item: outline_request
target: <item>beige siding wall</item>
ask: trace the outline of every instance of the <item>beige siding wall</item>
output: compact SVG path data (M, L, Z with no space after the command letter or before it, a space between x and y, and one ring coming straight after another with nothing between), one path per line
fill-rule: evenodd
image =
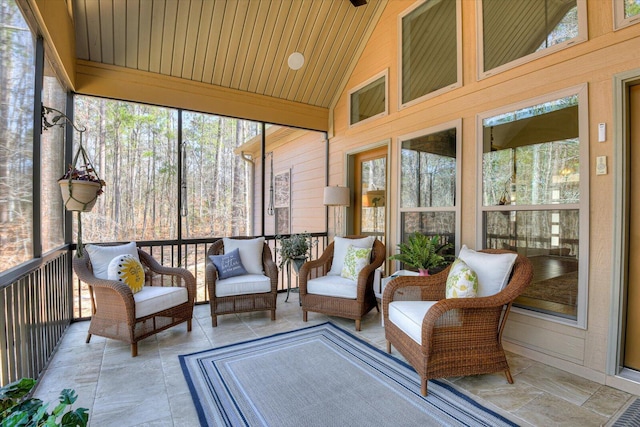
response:
M321 132L305 131L300 130L286 138L270 143L268 137L266 151L273 153L273 172L276 174L290 170L291 182L291 233L309 232L325 232L325 207L323 203L323 191L325 184L325 163L324 159L326 149L325 134ZM257 158L256 164L255 197L256 203L254 207L254 228L255 234L260 234L261 222L261 211L260 200L262 177L260 172L261 168L261 161L259 151L252 154ZM265 173L265 211L269 201L269 187L271 160L267 155ZM275 235L275 217L266 215L264 235Z
M533 317L527 314L512 313L505 333L507 348L601 382L606 382L605 370L608 336L612 272L613 194L613 177L611 172L614 150L613 131L612 78L617 73L640 68L640 24L613 32L612 1L588 0L589 40L566 49L478 82L476 60L476 1L463 0L463 87L402 110L398 109L398 15L415 2L409 1L390 1L383 14L332 113L330 148L330 184L345 183L344 158L348 153L373 142L390 138L392 142L390 164L391 178L389 183L391 206L398 206L394 192L398 184L398 136L403 135L456 119L462 119L462 214L461 244L477 247L476 199L477 185L477 154L476 114L575 86L588 84L590 199L590 253L587 328L583 329ZM385 69L389 69L389 115L366 124L349 128L347 91ZM398 239L398 215L396 209L390 209L389 247L394 247ZM595 176L595 156L608 156L609 175ZM603 122L608 124L606 143L597 143L597 125Z

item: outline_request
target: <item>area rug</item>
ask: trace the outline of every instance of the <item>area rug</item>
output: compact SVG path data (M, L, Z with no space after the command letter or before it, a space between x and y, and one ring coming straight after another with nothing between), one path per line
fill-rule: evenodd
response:
M428 381L429 393L427 397L420 396L420 378L409 365L391 356L329 322L323 324L192 354L179 356L202 426L418 426L515 426L512 422L441 381Z
M578 271L573 271L559 276L533 283L521 294L524 296L571 306L576 306L577 302L578 288Z

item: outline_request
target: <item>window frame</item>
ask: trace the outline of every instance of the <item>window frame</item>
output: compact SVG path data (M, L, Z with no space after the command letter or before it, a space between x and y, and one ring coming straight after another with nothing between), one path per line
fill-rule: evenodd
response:
M589 145L588 85L582 84L539 96L476 114L476 131L479 136L477 140L476 179L480 186L476 192L476 240L478 249L484 248L486 240L486 231L484 221L484 212L507 211L540 211L563 210L578 210L579 224L579 245L580 257L578 261L578 296L576 304L577 311L576 320L539 312L529 309L515 306L511 309L525 315L585 329L587 325L587 320L589 249L589 174L590 170ZM483 121L488 118L520 109L533 106L563 98L572 95L578 95L578 132L580 163L579 169L580 177L580 202L573 204L557 204L484 206L483 201L483 156L484 152L483 129Z
M640 14L627 18L625 18L624 7L624 0L612 0L613 12L613 25L614 31L622 29L638 23L640 22Z
M462 12L461 4L462 0L455 0L456 4L456 57L457 69L456 82L432 92L428 93L417 98L403 103L403 68L402 64L403 60L402 54L403 50L402 26L403 18L410 14L424 3L433 0L418 0L411 6L398 15L397 27L398 35L398 43L397 52L398 61L397 65L398 73L398 110L402 110L430 99L459 88L463 86L463 72L462 31Z
M489 70L484 71L484 31L483 4L484 0L478 0L476 3L476 36L477 44L476 48L477 58L477 70L478 80L482 80L536 60L568 48L574 45L588 41L587 5L585 0L576 0L576 4L578 9L578 36L574 38L519 58L512 61Z
M402 213L409 212L454 212L455 216L455 253L459 252L461 245L461 218L462 176L462 119L458 118L448 122L396 137L397 147L396 149L398 166L398 178L395 186L397 195L396 206L396 218L397 222L396 235L399 242L402 237ZM401 168L402 160L402 142L418 137L424 136L444 131L450 129L456 129L456 179L455 202L453 206L441 207L409 207L405 208L401 207L401 196L402 172ZM396 262L396 270L400 263Z
M348 112L347 110L349 127L350 128L364 124L386 116L389 114L389 88L388 67L382 71L371 77L348 91ZM383 111L365 119L352 123L352 95L380 79L384 77L384 109Z

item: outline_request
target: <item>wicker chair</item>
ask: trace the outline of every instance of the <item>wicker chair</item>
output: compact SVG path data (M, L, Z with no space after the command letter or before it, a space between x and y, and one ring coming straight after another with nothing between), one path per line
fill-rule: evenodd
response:
M209 295L212 323L213 328L217 326L217 316L225 314L259 311L271 311L271 321L275 320L277 294L278 274L278 269L272 257L272 253L268 245L265 242L262 253L262 264L264 273L270 280L270 289L268 292L252 293L242 293L241 288L239 293L234 295L229 295L220 297L216 295L216 286L218 282L218 273L216 268L210 258L211 255L219 255L224 254L224 241L221 239L212 244L207 253L206 266L206 275L205 279ZM250 237L233 237L233 239L250 239Z
M391 353L392 345L404 356L421 377L421 394L427 396L427 379L504 372L509 383L513 381L501 342L501 337L513 300L520 295L532 280L532 267L530 262L525 256L517 255L509 281L503 290L492 296L469 298L445 298L445 288L450 266L436 275L424 277L402 276L393 280L386 286L383 296L383 313L387 346L387 352ZM389 303L402 300L438 301L425 313L421 328L421 345L389 320ZM479 252L492 253L509 253L503 250L487 249Z
M140 317L136 316L136 301L130 288L124 283L113 280L100 279L94 276L90 256L86 250L82 256L73 258L73 268L78 278L89 285L92 307L92 316L86 341L89 344L92 335L96 335L123 341L130 344L132 357L137 356L138 351L137 346L138 342L152 335L183 322L187 322L187 330L191 332L193 310L196 293L196 284L194 276L187 269L164 267L148 254L138 249L138 257L145 271L145 286L160 286L183 287L187 289L187 301L163 310Z
M319 259L307 262L299 270L299 287L300 299L303 312L303 321L307 321L309 311L323 313L332 316L355 319L355 327L356 331L361 331L361 318L373 308L378 307L373 288L374 272L384 261L386 256L384 243L375 239L371 254L371 262L360 271L357 282L356 298L354 299L316 294L308 292L308 281L325 275L330 271L333 260L335 241L330 244ZM358 239L365 236L347 236L348 239Z

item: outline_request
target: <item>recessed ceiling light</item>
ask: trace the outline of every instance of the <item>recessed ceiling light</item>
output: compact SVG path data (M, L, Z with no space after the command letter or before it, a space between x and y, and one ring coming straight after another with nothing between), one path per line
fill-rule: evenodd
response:
M297 52L293 52L289 57L288 60L288 66L293 70L297 70L301 68L303 66L304 62L304 57L301 53Z

